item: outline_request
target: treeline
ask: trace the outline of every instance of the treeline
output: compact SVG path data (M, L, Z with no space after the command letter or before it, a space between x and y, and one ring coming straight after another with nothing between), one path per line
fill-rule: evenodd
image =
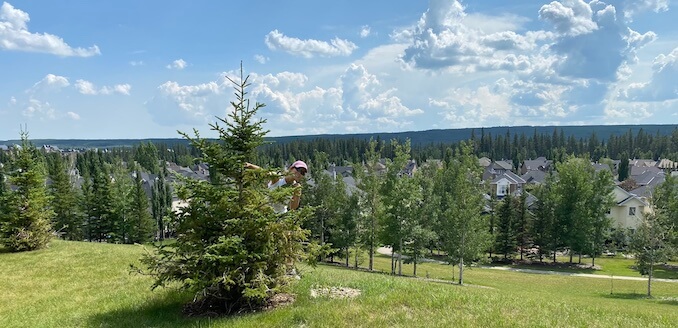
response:
M108 151L89 150L83 153L64 155L60 153L43 153L24 137L21 147L2 154L0 173L0 202L4 208L0 212L4 244L14 245L8 240L45 239L44 235L55 233L63 239L118 243L143 243L164 238L170 234L175 221L171 211L172 195L166 167L159 162L159 152L152 143L143 143L133 148ZM27 250L40 248L41 242L23 242L9 247L16 250ZM32 227L36 225L30 218L38 218L39 226L45 226L37 233L27 233L26 225Z
M485 133L485 129L472 130L470 140L473 154L479 157L488 157L495 160L511 160L516 168L523 160L544 156L561 163L569 155L588 157L595 162L607 157L613 159L630 158L656 159L663 158L678 160L678 128L669 134L647 133L641 128L636 134L630 129L621 135L612 135L603 140L594 130L587 138L566 137L564 129L554 128L553 133L537 133L536 127L532 134L512 134L508 128L505 134L497 134ZM278 144L274 143L260 147L259 156L261 161L274 166L282 166L286 163L291 163L293 159L304 158L315 161L315 151L326 153L329 162L339 165L365 161L370 141L360 138L316 138L311 140L301 139ZM421 163L429 159L442 159L447 148L457 148L459 143L438 143L418 144L412 145L411 157ZM396 149L389 143L376 137L378 151L384 158L394 158ZM402 143L406 140L398 140Z

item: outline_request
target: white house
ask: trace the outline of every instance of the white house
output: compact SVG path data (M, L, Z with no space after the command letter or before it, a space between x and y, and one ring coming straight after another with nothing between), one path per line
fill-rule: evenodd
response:
M649 204L642 198L624 190L616 185L613 191L614 199L616 204L609 210L608 217L612 218L613 222L612 223L613 227L618 228L631 229L635 230L640 224L644 214L651 211Z

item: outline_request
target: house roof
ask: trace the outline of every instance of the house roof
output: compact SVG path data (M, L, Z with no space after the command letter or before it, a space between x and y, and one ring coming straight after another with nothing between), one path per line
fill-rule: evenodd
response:
M595 171L598 172L604 170L611 171L611 169L608 164L594 163L592 163L592 167L593 166Z
M631 166L642 167L652 167L656 166L657 162L651 159L634 159L629 161L629 165Z
M630 166L630 174L635 180L635 176L638 176L645 173L646 172L650 171L651 172L657 173L661 172L661 169L657 167L653 166Z
M532 170L538 170L548 168L552 162L552 161L548 160L544 157L539 157L533 160L532 159L523 161L523 168L529 171Z
M513 165L511 162L503 160L499 160L501 161L495 161L493 167L494 168L496 169L511 170L513 169Z
M485 167L489 166L492 162L489 158L485 157L482 157L478 159L478 162L481 167Z
M663 169L671 168L675 168L677 163L667 159L661 159L657 164L656 166Z
M530 170L520 177L527 183L531 183L538 184L544 183L547 173L543 171L537 170Z
M524 184L526 183L524 179L510 171L506 171L501 174L496 175L496 177L492 180L491 184L495 184L499 182L501 180L505 178L506 179L512 184Z

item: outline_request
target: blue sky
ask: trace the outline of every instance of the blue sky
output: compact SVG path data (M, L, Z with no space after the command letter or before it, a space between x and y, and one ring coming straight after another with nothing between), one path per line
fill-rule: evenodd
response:
M466 1L446 0L416 1L240 1L25 1L13 0L0 5L0 140L16 139L25 123L32 138L175 138L179 131L200 130L204 136L213 136L207 124L226 115L233 92L225 76L236 76L241 61L251 80L250 98L268 105L259 112L272 136L336 133L387 132L433 129L521 125L678 124L678 13L670 0L561 1Z

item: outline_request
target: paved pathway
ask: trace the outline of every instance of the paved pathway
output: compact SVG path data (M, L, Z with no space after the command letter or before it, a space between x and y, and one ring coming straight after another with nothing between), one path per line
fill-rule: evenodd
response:
M479 268L495 270L509 271L536 274L556 275L580 277L596 278L601 279L629 280L636 281L647 281L647 278L643 277L619 276L603 275L579 273L564 272L547 270L540 270L516 268L505 266L479 266ZM377 253L390 256L392 251L391 247L381 247L377 249ZM678 283L678 279L669 279L653 278L654 281L674 283ZM447 262L440 261L429 259L427 259L423 262L430 262L434 263L447 264ZM406 259L406 256L402 257Z

